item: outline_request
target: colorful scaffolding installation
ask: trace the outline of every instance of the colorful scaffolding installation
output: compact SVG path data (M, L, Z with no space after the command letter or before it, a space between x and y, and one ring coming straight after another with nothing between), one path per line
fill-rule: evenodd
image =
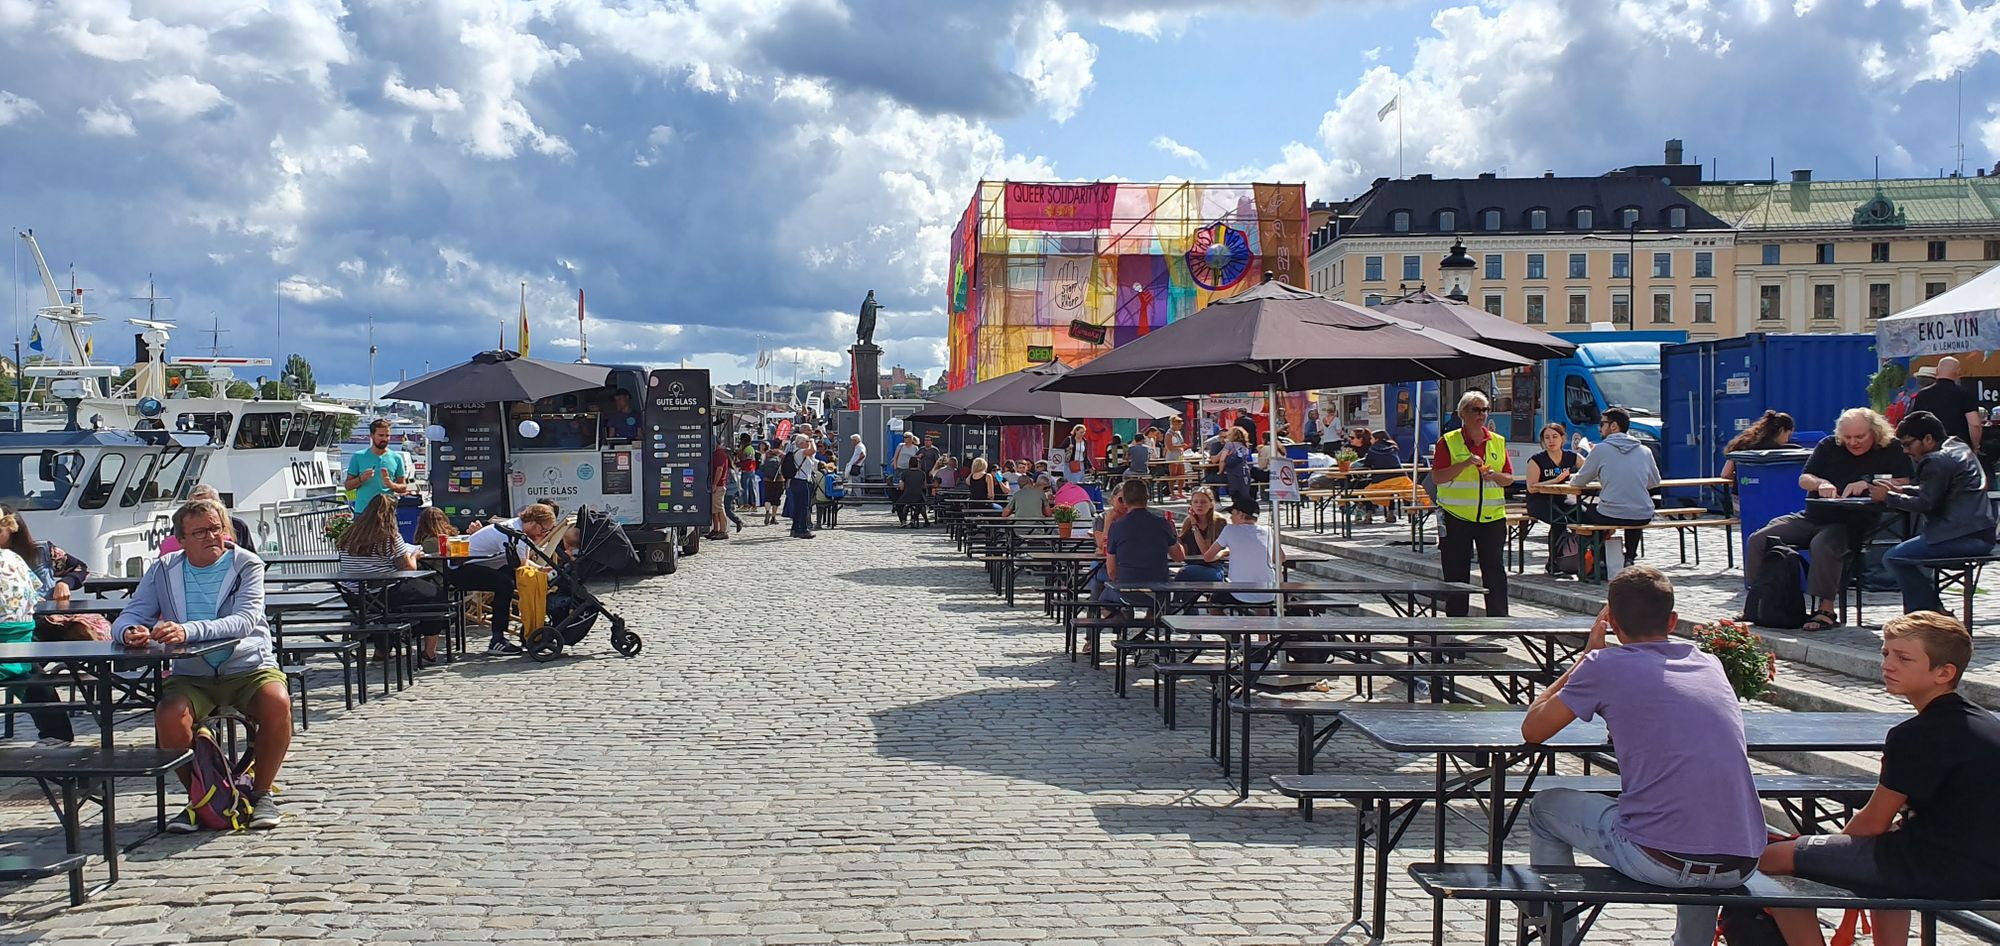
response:
M948 384L953 389L1054 359L1073 366L1259 282L1265 270L1294 285L1306 284L1306 204L1303 184L1213 183L1053 183L982 181L951 236L948 293L950 360Z

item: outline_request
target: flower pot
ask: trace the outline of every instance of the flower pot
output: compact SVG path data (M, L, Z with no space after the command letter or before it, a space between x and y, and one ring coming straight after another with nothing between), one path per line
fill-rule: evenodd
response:
M1350 471L1353 461L1338 461L1338 468L1340 472L1345 473Z
M1058 532L1061 539L1071 539L1074 526L1074 522L1062 522L1058 524Z

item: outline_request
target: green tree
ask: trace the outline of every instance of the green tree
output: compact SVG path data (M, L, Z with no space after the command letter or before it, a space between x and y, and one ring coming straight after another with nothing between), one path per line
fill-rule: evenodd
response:
M257 397L257 390L250 382L240 379L232 379L225 390L225 397L248 400Z
M289 356L284 365L284 376L295 391L310 394L316 394L317 390L312 368L308 360L302 355L295 353Z

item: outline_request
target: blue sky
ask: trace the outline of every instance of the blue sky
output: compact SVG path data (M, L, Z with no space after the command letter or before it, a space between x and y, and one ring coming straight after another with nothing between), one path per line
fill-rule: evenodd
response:
M1810 166L1822 177L1865 176L1879 155L1885 175L1931 175L1954 160L1956 78L1963 76L1967 169L1993 165L2000 146L2000 8L1993 0L1492 0L1444 3L1409 0L510 0L299 0L259 6L224 0L0 0L0 225L35 229L57 267L73 262L103 317L98 350L121 354L148 272L155 274L183 354L206 348L196 330L219 318L233 355L307 354L322 381L356 394L367 377L366 324L375 319L379 380L465 358L514 322L525 283L538 356L574 358L575 290L588 289L593 360L709 366L722 382L750 376L760 346L841 377L861 295L879 292L886 361L933 374L942 363L946 237L978 179L1186 178L1303 181L1313 199L1351 197L1396 168L1395 126L1374 113L1400 94L1409 173L1587 173L1655 159L1669 136L1734 178ZM7 269L9 326L20 324L33 299Z

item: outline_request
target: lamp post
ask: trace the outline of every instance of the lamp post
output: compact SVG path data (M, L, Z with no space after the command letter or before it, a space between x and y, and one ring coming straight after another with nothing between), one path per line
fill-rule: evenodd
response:
M1468 254L1462 239L1455 239L1454 243L1439 265L1446 297L1461 304L1468 303L1472 278L1477 264Z
M1625 323L1627 327L1635 326L1637 305L1636 276L1638 265L1636 257L1636 245L1640 242L1656 243L1661 242L1669 242L1675 238L1668 236L1652 237L1642 241L1639 237L1639 222L1635 219L1626 228L1622 238L1628 245L1627 259L1628 299L1628 309ZM1612 240L1621 238L1597 234L1588 234L1584 239L1599 240ZM1617 322L1614 305L1612 322Z

